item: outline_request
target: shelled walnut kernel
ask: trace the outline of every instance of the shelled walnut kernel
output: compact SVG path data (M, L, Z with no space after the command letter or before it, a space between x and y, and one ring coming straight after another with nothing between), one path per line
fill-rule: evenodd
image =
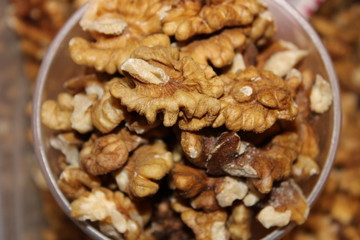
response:
M318 142L310 121L311 116L325 112L331 107L331 86L319 76L316 80L295 68L308 53L293 44L282 41L274 43L275 23L266 6L257 0L163 1L153 0L136 2L111 0L105 1L93 0L81 21L82 30L90 33L92 40L74 37L69 44L71 58L78 64L88 67L95 74L74 78L65 83L71 99L69 108L64 108L59 101L49 100L54 106L50 108L43 107L43 122L48 124L46 116L55 111L55 120L65 123L63 129L47 124L52 129L78 132L83 141L75 149L80 153L76 168L66 168L58 181L72 202L71 214L75 219L97 221L100 231L115 238L136 239L158 239L160 223L169 224L165 219L176 219L173 226L167 226L181 236L189 236L184 225L191 229L191 233L197 240L222 239L250 239L252 219L256 208L260 209L257 219L266 228L273 226L286 226L291 220L300 225L306 219L308 211L306 199L294 179L302 180L318 173L316 161ZM247 49L255 46L257 52L252 65L245 60L237 70L232 66L235 57L239 60ZM154 217L153 221L149 209L140 209L141 204L155 204L164 220ZM66 177L70 171L79 171L78 177L70 180ZM278 218L269 222L270 214L276 214ZM158 11L147 11L152 3ZM321 99L322 104L316 106L315 99ZM75 117L85 123L78 126ZM164 214L160 208L164 208L169 214ZM123 4L130 8L123 10Z

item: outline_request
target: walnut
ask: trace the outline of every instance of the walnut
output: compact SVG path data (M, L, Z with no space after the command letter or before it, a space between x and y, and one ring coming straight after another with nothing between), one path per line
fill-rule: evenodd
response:
M247 194L243 199L243 202L246 207L255 206L253 205L257 204L262 197L262 194L255 190L250 189Z
M255 0L241 1L243 0L229 0L225 1L211 1L207 2L199 1L180 1L174 4L161 21L163 25L162 28L167 35L173 36L179 41L186 40L195 35L200 34L209 34L219 30L225 27L238 26L242 26L250 24L253 22L256 15L263 11L263 6Z
M314 161L318 155L320 151L319 147L318 138L316 135L315 131L312 126L312 125L309 124L309 122L300 119L299 123L296 123L297 127L297 131L299 135L300 147L301 147L300 152L300 154L306 156L310 158Z
M243 55L239 53L235 53L232 64L231 65L228 71L230 73L234 73L234 74L238 72L239 71L246 69L246 66L245 61Z
M286 41L282 39L280 39L274 41L262 51L260 52L256 55L256 67L262 69L263 69L265 64L271 56L272 56L277 53L284 51L293 50L297 50L298 48L296 45L291 42Z
M66 197L70 199L75 199L79 197L84 193L96 187L100 187L101 183L99 179L98 178L87 173L81 169L77 167L66 167L68 168L64 169L59 178L58 183L59 187Z
M79 156L79 151L76 145L71 142L68 137L68 133L62 133L64 134L59 134L55 137L50 139L50 145L54 148L61 151L65 157L65 159L66 163L72 166L79 166L80 157Z
M260 222L267 228L274 226L285 226L290 220L300 224L304 223L308 215L309 211L309 207L303 194L299 186L295 182L295 181L291 179L286 181L281 182L280 186L273 189L269 200L269 205L260 211L257 217ZM276 214L279 218L275 218L273 219L269 218L272 214Z
M275 47L270 50L272 54L267 58L263 66L263 69L266 70L271 71L275 74L281 77L285 76L291 69L301 61L304 57L308 55L308 51L299 49L294 45L283 42L283 41L279 43L280 46ZM278 49L275 48L277 47Z
M333 100L332 91L329 82L327 82L324 78L317 74L315 82L311 90L310 100L311 104L311 110L315 112L320 114L325 112L328 111L331 105Z
M109 134L98 138L94 137L90 138L90 140L84 144L82 149L80 155L81 162L86 171L94 175L100 175L105 174L120 168L125 164L128 159L129 152L133 151L136 148L145 141L142 138L136 135L129 133L126 129L122 129L119 133Z
M129 111L135 111L141 115L144 115L150 124L154 123L157 119L159 113L163 113L163 123L166 127L175 125L179 119L179 127L182 129L198 130L212 123L220 110L220 103L217 99L223 92L223 85L212 69L208 66L199 64L189 57L185 57L181 58L178 50L173 47L145 47L143 46L134 51L130 58L122 65L122 69L127 75L132 84L119 81L112 86L111 93L113 96L120 99L122 105L126 106Z
M239 72L235 75L228 74L221 77L226 87L224 96L220 98L221 104L221 109L220 114L212 125L214 128L225 124L228 130L235 131L244 130L249 131L262 132L271 127L277 119L293 120L298 112L296 104L292 99L289 91L284 81L269 71L259 70L253 67L249 67L243 71Z
M172 178L175 187L179 193L179 195L185 198L192 198L196 196L207 188L209 183L208 182L209 178L204 171L197 169L181 164L175 164L172 170Z
M118 233L124 234L126 239L137 239L137 238L141 232L141 228L146 224L152 209L148 206L144 209L144 205L136 205L121 192L113 192L105 188L100 187L92 189L92 192L87 192L82 195L71 203L71 216L79 220L104 221L112 225Z
M104 89L104 93L99 101L94 104L91 111L91 120L94 127L104 133L108 133L118 126L125 118L125 109L121 106L119 101L110 94L110 87L114 80L112 80L105 85Z
M175 164L175 165L172 171L172 179L174 187L178 194L184 198L191 198L191 206L196 209L202 209L207 212L210 211L214 211L222 207L227 207L232 205L235 200L240 200L244 198L248 190L247 185L240 179L232 177L215 178L207 176L203 170L197 169L181 164Z
M81 27L85 31L93 31L108 35L117 35L128 32L145 35L161 32L161 26L160 19L170 7L166 5L166 1L152 0L126 1L113 0L109 1L93 0L90 4L80 22Z
M298 157L299 151L298 143L299 139L297 134L292 132L286 132L276 136L263 148L257 148L253 145L249 143L241 141L240 137L237 133L229 132L215 133L209 134L203 131L203 135L197 133L183 132L181 136L181 145L188 160L201 168L205 168L207 173L214 175L223 175L227 174L234 176L251 178L251 180L257 189L262 193L268 193L271 189L274 180L279 180L291 174L291 168L294 160Z
M299 155L296 161L292 167L292 174L295 178L300 179L307 179L312 176L315 175L319 174L320 170L318 164L311 158L307 156L301 155Z
M245 177L251 178L251 180L257 189L262 193L268 193L271 189L274 180L279 180L291 174L292 165L299 153L299 138L297 134L292 132L286 132L276 136L264 147L259 149L247 142L241 141L240 136L232 132L214 132L210 133L203 131L199 133L187 132L181 132L181 144L186 157L192 163L199 167L206 169L206 172L213 175L223 175L228 174L232 176Z
M51 129L58 130L71 130L71 115L73 108L71 103L72 99L72 96L66 93L60 93L58 97L57 101L51 100L47 100L42 104L41 111L41 122L45 125Z
M173 161L171 152L167 151L165 144L161 141L158 141L153 144L141 146L130 157L126 165L115 174L115 178L120 190L127 193L133 197L146 197L155 194L159 188L157 181L162 179L171 169L173 165Z
M231 64L234 58L235 54L235 49L242 47L245 43L246 37L241 30L237 29L226 29L219 34L203 40L194 41L182 48L181 47L181 52L192 57L193 59L202 64L207 64L211 62L215 67L220 68Z
M212 212L221 209L221 208L216 197L216 193L212 189L210 190L206 190L202 192L194 198L191 200L190 204L193 209L200 209L205 212Z
M276 29L273 17L270 11L262 11L254 21L251 27L250 26L250 31L245 29L245 33L248 37L248 42L253 42L258 46L262 46L269 42L270 39L275 35Z
M256 148L250 144L247 144L239 153L238 146L240 139L230 135L233 140L233 143L227 142L228 138L224 138L224 144L217 149L217 153L219 153L213 160L218 162L222 158L221 167L223 171L233 176L240 176L249 177L256 188L256 189L262 193L268 193L271 189L274 180L279 180L290 175L292 163L298 156L297 142L298 138L296 133L287 132L274 137L268 145L261 149ZM221 153L221 152L226 149L226 153ZM238 156L234 158L234 154Z
M227 219L227 214L225 210L219 210L212 212L206 213L198 211L194 211L194 210L176 201L172 203L173 209L177 212L181 213L181 218L187 226L191 228L195 234L196 240L209 240L214 239L225 240L229 239L229 234L226 229L225 223Z
M241 200L247 195L248 191L248 187L246 183L240 179L226 176L223 180L222 182L218 183L215 190L216 194L216 198L218 202L221 207L227 207L232 205L235 200Z
M146 37L140 40L138 39L132 39L124 41L124 43L111 47L106 46L102 46L100 41L93 43L86 40L82 38L77 37L72 39L69 44L70 55L72 59L75 63L89 67L94 67L98 71L102 72L106 72L113 75L116 71L121 72L121 67L124 62L128 59L133 51L137 48L141 46L155 46L159 45L166 46L170 45L170 41L167 35L161 34L155 34Z
M85 133L90 132L93 128L93 126L91 116L91 110L94 103L96 99L95 100L93 96L89 96L83 93L79 93L74 96L72 102L74 109L71 115L70 122L71 120L71 127L77 131L81 133Z
M291 214L291 210L287 210L282 212L281 211L277 211L273 206L267 206L261 210L257 216L258 221L266 228L269 228L274 226L281 227L285 226L290 223Z
M234 240L246 240L250 238L251 236L250 222L251 220L251 210L242 204L238 204L232 208L230 217L229 218L226 224L229 232L230 234L230 238Z

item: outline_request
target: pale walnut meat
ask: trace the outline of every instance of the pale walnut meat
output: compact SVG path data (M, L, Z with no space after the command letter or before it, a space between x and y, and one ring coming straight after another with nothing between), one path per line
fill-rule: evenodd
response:
M175 36L176 40L181 41L186 40L195 35L202 34L210 34L219 30L225 27L242 26L250 24L254 21L255 16L265 9L258 1L252 0L227 0L225 1L179 1L173 4L172 8L168 11L166 15L162 20L162 30L168 35Z
M47 100L42 104L41 109L41 122L45 125L51 129L56 130L71 130L71 116L73 109L71 102L73 97L66 93L59 93L57 101L53 100Z
M296 116L298 112L297 106L291 97L290 91L286 85L284 80L269 71L259 70L253 67L249 67L243 71L233 74L222 75L221 78L226 86L224 95L220 98L221 104L221 110L219 115L212 125L214 127L218 127L225 124L226 128L232 131L247 130L245 131L263 132L272 126L277 119L293 120Z
M104 92L100 100L96 102L93 106L91 110L91 117L92 123L96 129L100 130L103 133L107 133L111 131L119 125L125 118L125 109L121 105L118 99L114 98L110 93L111 84L116 81L116 79L110 81L106 83L103 90Z
M300 187L296 184L294 180L290 179L281 183L279 187L274 187L271 194L267 207L260 211L258 218L263 225L268 228L272 226L283 226L287 224L288 220L294 221L298 224L304 223L309 213L309 207ZM266 216L265 212L270 211L271 208L275 212L280 216L283 216L284 222L277 222L265 217Z
M312 88L310 97L311 109L313 111L320 114L324 113L329 110L333 100L332 92L330 84L323 77L317 74L316 78L315 83Z
M75 138L71 132L69 132L67 133L58 134L56 137L50 138L50 143L51 147L60 151L64 155L65 159L66 165L69 165L77 167L80 165L78 145L82 143L82 142L79 143Z
M94 68L98 71L102 72L106 72L113 75L116 71L121 72L121 67L124 62L128 59L133 51L137 48L141 46L158 46L156 45L168 46L170 45L170 41L168 36L163 34L154 34L141 39L132 39L124 41L122 44L111 47L106 46L102 46L101 40L94 42L90 42L82 38L78 37L71 39L69 43L69 47L70 55L72 59L76 64Z
M192 57L193 59L202 64L207 64L211 63L214 67L220 68L231 64L234 58L236 49L244 46L246 41L246 37L240 29L226 29L219 34L208 38L209 39L197 40L193 41L189 44L181 48L181 52Z
M140 197L138 198L149 196L155 194L159 188L157 181L162 179L171 169L173 165L172 153L167 150L165 144L161 141L154 142L156 143L140 146L130 157L126 165L115 174L115 179L120 190L127 193L132 197Z
M276 41L267 48L257 56L257 67L266 70L271 71L278 76L283 77L293 68L306 56L308 55L308 51L300 49L295 45L293 43L282 40Z
M140 235L143 227L148 221L151 213L151 209L149 205L143 203L141 204L135 204L127 197L122 193L117 191L113 192L105 188L100 187L98 188L94 188L91 192L87 192L82 195L71 203L71 216L78 220L85 221L85 220L105 222L112 225L115 230L121 234L127 239L134 240Z
M94 136L84 143L83 147L80 153L80 157L81 163L85 170L93 175L102 175L118 169L124 165L128 159L129 152L130 152L137 148L145 140L140 137L127 131L126 129L122 129L119 133L109 134L104 136L98 137Z
M195 235L196 240L211 240L215 239L220 240L229 240L229 234L225 226L227 218L227 214L225 210L219 210L207 213L199 211L196 211L189 207L176 200L172 202L172 208L177 212L181 214L181 218L187 226L191 228Z
M161 32L161 24L160 20L170 7L166 1L154 0L124 1L118 0L103 1L101 0L92 0L90 3L80 22L80 25L84 31L94 31L98 33L109 35L118 35L129 32L133 34L148 35Z
M181 57L179 51L173 47L148 47L142 46L134 51L131 56L121 67L130 82L119 81L113 84L111 94L115 97L120 99L122 105L126 106L129 111L135 111L141 115L145 116L149 123L152 124L162 115L163 119L163 125L167 127L175 125L177 122L181 129L192 130L198 130L204 127L211 125L217 116L220 110L220 102L217 98L223 94L223 84L209 65L201 65L189 57Z
M80 133L85 133L89 132L93 130L93 125L91 117L91 110L96 100L97 96L95 95L89 95L82 93L78 93L73 97L72 104L74 108L72 112L70 120L72 129L76 130Z
M226 225L230 234L230 238L233 240L246 240L250 238L251 236L251 226L250 226L252 214L250 209L245 206L246 205L240 204L236 204L231 210L231 214L228 220L227 221Z
M100 179L94 176L87 173L83 170L77 167L67 167L61 174L59 178L58 183L59 187L66 197L70 199L75 199L79 197L84 193L87 192L96 187L100 187L101 185Z
M246 183L242 180L238 178L226 176L227 177L224 177L222 181L217 184L215 190L216 194L216 198L218 202L221 207L225 207L232 206L235 201L237 200L241 200L247 195L248 191L248 187Z
M292 174L295 178L296 179L301 180L310 178L312 176L317 175L320 173L320 169L317 163L311 158L307 156L303 155L299 155L295 163L293 164L292 169Z

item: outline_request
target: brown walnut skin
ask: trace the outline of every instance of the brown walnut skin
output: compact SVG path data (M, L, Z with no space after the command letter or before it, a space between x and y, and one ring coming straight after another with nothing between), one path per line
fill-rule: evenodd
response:
M82 164L86 171L94 175L102 175L118 169L124 165L128 159L129 152L130 152L139 146L139 145L145 141L140 137L134 134L129 133L127 130L123 129L117 134L110 134L97 138L91 139L83 145L83 148L80 153L80 159Z

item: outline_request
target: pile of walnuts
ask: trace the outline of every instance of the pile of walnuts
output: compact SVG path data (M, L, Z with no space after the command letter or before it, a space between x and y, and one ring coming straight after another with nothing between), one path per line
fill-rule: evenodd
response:
M332 93L329 83L320 76L296 67L308 53L291 43L282 40L272 41L276 29L274 21L265 4L255 0L211 0L205 1L155 0L122 1L118 0L93 0L80 22L81 27L91 35L91 40L75 37L68 43L72 61L87 68L86 74L69 79L64 85L66 91L59 94L57 100L46 100L42 106L41 118L44 125L56 131L56 135L49 143L64 154L58 161L62 171L59 180L59 187L71 202L71 215L77 219L97 222L100 231L112 238L139 239L248 239L252 236L251 227L256 220L266 228L285 226L291 221L301 225L308 215L309 207L297 182L305 180L319 173L320 169L316 161L320 149L311 121L314 116L328 111L332 103Z

